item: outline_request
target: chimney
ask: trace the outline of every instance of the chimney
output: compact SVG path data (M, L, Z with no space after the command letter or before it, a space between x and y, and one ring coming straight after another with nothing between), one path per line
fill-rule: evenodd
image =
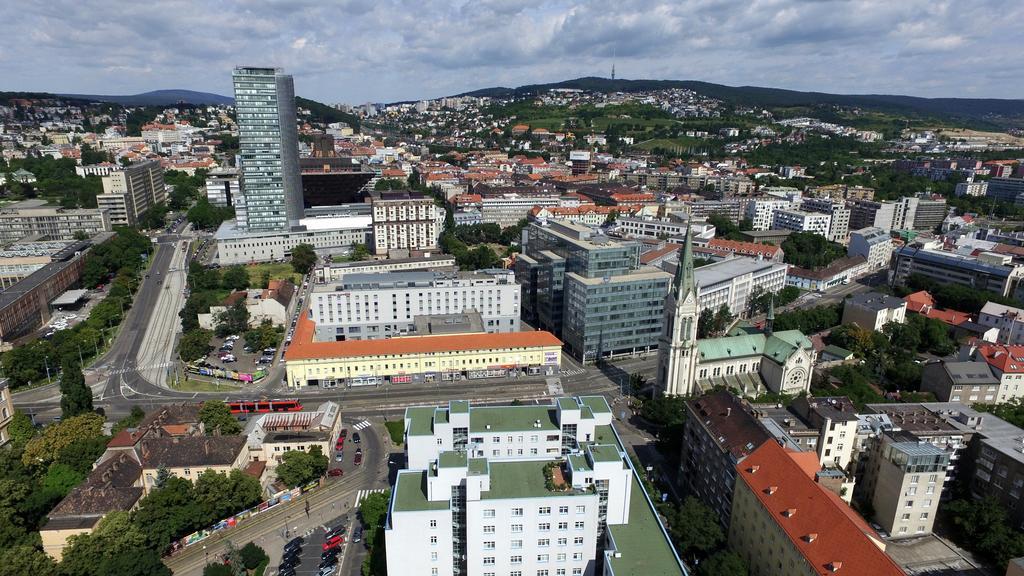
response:
M754 465L747 469L752 474L756 473L759 469L759 467L758 465Z
M809 533L803 538L806 542L810 543L817 539L818 535L817 533Z
M842 562L838 561L834 561L830 563L829 563L828 567L830 571L834 573L839 571L839 570L842 566Z
M796 512L796 508L787 508L789 509L785 510L783 514L788 518L795 516Z
M765 489L765 492L769 495L773 495L778 489L778 487L773 485Z

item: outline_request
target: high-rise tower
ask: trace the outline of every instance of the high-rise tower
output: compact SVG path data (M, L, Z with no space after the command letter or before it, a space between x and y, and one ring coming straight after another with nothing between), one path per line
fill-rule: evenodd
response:
M292 77L275 68L237 67L233 73L236 115L239 134L239 148L242 200L236 207L239 228L252 232L285 231L298 224L303 215L302 193L299 167L294 86Z
M694 281L693 254L691 240L692 232L688 227L672 286L665 300L663 330L659 340L657 384L662 393L668 395L684 395L694 392L696 380L697 351L696 334L699 313L697 291Z

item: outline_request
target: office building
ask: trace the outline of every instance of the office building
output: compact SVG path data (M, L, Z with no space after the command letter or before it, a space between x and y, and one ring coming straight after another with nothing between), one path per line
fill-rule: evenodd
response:
M1015 296L1022 277L1024 277L1024 265L1013 264L1011 255L1006 255L984 252L976 257L926 248L915 245L907 245L895 251L892 278L894 284L906 284L907 278L912 274L921 275L938 284L958 284L979 290L994 292L1003 296Z
M857 294L844 300L842 324L853 323L868 331L881 331L886 324L893 322L903 324L905 320L907 303L903 299L875 292Z
M71 241L77 236L86 235L90 237L103 232L110 232L112 227L108 212L102 209L69 209L49 204L43 199L31 199L0 206L0 243L9 243L31 236L50 240Z
M859 255L839 258L824 268L809 269L791 265L787 271L786 282L787 286L792 286L805 290L824 292L834 287L849 283L853 279L869 272L865 258Z
M713 239L715 235L715 226L707 222L689 218L681 218L673 216L665 219L645 217L618 217L615 222L615 233L626 237L678 239L684 237L688 228L693 230L695 238L705 241Z
M801 203L801 210L809 212L816 212L826 214L830 216L828 232L825 236L830 241L845 244L849 234L850 216L851 212L844 201L833 200L828 198L804 198Z
M785 288L789 265L771 260L757 260L750 258L734 257L702 266L694 270L698 293L699 309L716 311L724 304L735 316L744 316L748 311L750 303L748 299L759 291L773 293Z
M965 196L987 196L988 181L968 181L966 182L961 182L956 185L955 192L956 196L960 197Z
M325 206L334 206L362 202L377 177L377 173L371 170L366 170L356 158L340 157L335 153L333 135L319 135L314 138L312 156L299 159L301 178L303 207L306 209Z
M849 206L851 210L849 228L855 230L871 227L878 228L887 233L893 230L902 228L904 220L901 203L881 202L870 200L855 200Z
M849 235L849 242L846 255L864 257L867 263L868 272L872 272L888 268L892 253L892 241L890 235L882 229L872 227L852 231Z
M388 573L418 576L483 576L490 575L591 576L617 574L682 575L685 571L611 423L612 413L603 397L564 398L552 405L475 407L464 401L451 401L447 407L413 407L405 410L407 469L398 471L384 531Z
M901 228L905 229L926 230L934 230L940 227L948 212L948 207L945 198L934 198L925 193L921 193L914 197L903 197L900 201L903 205L904 222Z
M591 152L584 150L575 150L570 152L569 159L571 166L571 173L574 175L586 174L590 171L591 163Z
M998 201L1012 202L1017 203L1022 194L1024 194L1024 178L997 177L989 179L985 193L987 197L993 198Z
M227 220L221 224L214 236L217 247L217 262L222 265L246 264L282 260L290 257L292 249L299 244L310 244L320 254L348 254L356 244L371 245L372 218L368 215L357 214L348 216L306 218L300 221L300 225L291 231L269 231L261 232L240 229L238 220Z
M773 212L772 229L786 229L798 232L810 232L828 238L830 233L831 221L830 214L815 212L808 212L801 210L780 209Z
M773 442L770 436L750 412L748 407L728 391L720 390L685 401L686 412L679 475L679 484L685 494L694 496L715 511L722 525L728 528L732 511L732 499L735 486L736 466L765 442Z
M439 214L440 209L435 205L432 197L421 192L409 191L376 191L371 193L373 240L373 252L378 255L387 255L396 251L427 250L436 249L443 219Z
M562 341L547 331L438 334L398 337L375 340L319 341L315 339L316 325L306 312L300 316L291 344L285 352L288 385L293 388L305 386L335 387L387 383L397 384L505 377L523 374L548 376L559 373Z
M978 315L977 321L979 325L988 328L998 328L998 343L1008 345L1024 345L1024 309L993 302L987 302L983 307Z
M493 223L503 228L516 225L522 220L527 218L534 207L550 208L560 206L560 194L552 189L540 189L536 192L525 191L513 192L501 192L501 190L481 193L480 208L481 223Z
M240 197L240 186L239 173L237 168L219 168L209 172L206 179L205 186L206 195L208 200L212 205L220 207L233 207L235 203Z
M457 314L475 312L480 313L486 332L518 332L520 325L520 289L512 271L498 269L469 272L449 272L419 271L347 274L336 282L315 286L309 297L311 315L317 326L316 337L318 341L377 339L413 332L415 318L421 316Z
M151 208L166 201L166 192L163 176L163 169L158 160L150 160L131 165L102 177L103 193L96 196L98 207L102 210L107 210L113 226L136 226L140 218Z
M850 186L843 184L833 184L835 185L813 186L807 188L807 195L819 198L830 198L837 201L848 200L873 200L874 196L874 189L865 187L855 186Z
M768 230L773 227L774 219L774 212L777 210L784 210L792 208L793 204L790 200L782 200L774 198L768 199L756 199L752 200L746 204L745 214L745 218L751 221L752 230L759 231Z
M0 290L5 290L33 273L52 261L54 255L59 253L71 244L71 241L29 240L10 244L0 250Z
M614 240L589 227L566 221L549 221L545 226L535 222L524 230L522 252L516 260L516 279L522 287L523 318L532 325L556 333L565 341L566 351L578 360L590 362L603 357L648 352L656 347L662 327L663 303L672 277L667 272L640 265L640 243L633 240Z
M732 522L728 530L730 548L739 552L753 576L828 576L836 574L883 576L905 576L904 570L884 552L885 544L878 534L843 501L816 481L813 463L805 462L803 453L788 451L774 442L765 442L736 467L735 493L732 499Z
M239 229L248 232L280 232L298 224L303 215L300 172L298 160L298 143L293 79L277 68L237 67L233 72L236 118L239 136L239 155L243 201L236 204L236 215Z
M921 392L931 392L940 402L996 403L999 394L1000 381L992 372L985 361L950 361L942 360L926 364L922 370ZM990 354L984 356L998 363L998 358L993 358Z
M893 537L908 537L931 533L950 461L950 454L942 448L927 442L921 442L913 433L890 431L870 440L867 450L864 478L858 484L858 494L863 493L866 501L870 501L876 522Z
M454 257L449 255L436 253L416 258L377 260L372 260L352 262L331 262L315 269L314 273L317 283L324 283L339 282L346 274L375 274L389 272L422 271L447 272L457 272L458 268Z

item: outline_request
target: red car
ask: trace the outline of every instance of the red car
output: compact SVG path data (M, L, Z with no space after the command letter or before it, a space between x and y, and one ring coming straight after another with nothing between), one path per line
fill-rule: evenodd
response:
M362 459L363 459L363 455L361 449L357 449L357 450L354 456L353 463L355 465L361 465Z
M348 430L346 429L342 429L339 435L339 442L343 441L348 435Z
M323 551L326 551L331 549L340 547L345 541L344 537L339 534L331 537L325 541L322 547Z
M331 477L339 477L343 475L343 470L340 468L333 468L328 471L328 475Z

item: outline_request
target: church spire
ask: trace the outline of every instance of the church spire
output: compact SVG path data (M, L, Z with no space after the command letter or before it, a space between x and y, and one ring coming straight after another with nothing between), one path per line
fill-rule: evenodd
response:
M684 244L680 251L680 255L673 283L674 294L677 300L681 300L694 289L694 276L693 255L691 238L692 232L691 228L687 226Z
M764 332L766 336L771 336L773 332L773 327L775 318L774 303L774 294L772 294L768 310L764 327Z

